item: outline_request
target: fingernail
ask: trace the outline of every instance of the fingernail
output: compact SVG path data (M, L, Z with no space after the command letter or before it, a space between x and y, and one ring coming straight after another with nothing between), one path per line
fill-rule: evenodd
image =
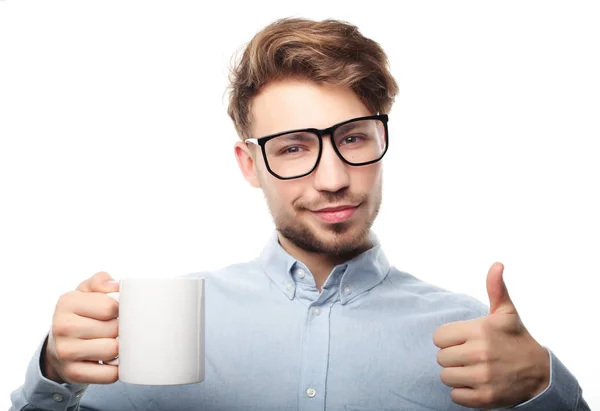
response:
M105 284L110 286L117 285L120 283L116 280L112 279L113 280L107 280Z

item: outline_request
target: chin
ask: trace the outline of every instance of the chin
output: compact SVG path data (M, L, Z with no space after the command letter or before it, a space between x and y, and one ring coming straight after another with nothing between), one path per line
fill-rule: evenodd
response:
M329 254L343 256L356 253L359 250L364 249L368 241L370 229L370 225L363 221L349 221L337 223L323 224L311 224L297 220L290 224L280 224L277 229L283 236L300 248L310 252Z

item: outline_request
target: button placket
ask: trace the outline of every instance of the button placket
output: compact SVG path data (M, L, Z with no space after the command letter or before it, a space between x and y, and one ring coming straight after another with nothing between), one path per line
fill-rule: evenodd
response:
M299 411L323 411L326 407L325 398L328 364L327 360L329 351L330 339L330 320L329 315L331 307L328 305L315 305L308 307L302 357L299 397Z

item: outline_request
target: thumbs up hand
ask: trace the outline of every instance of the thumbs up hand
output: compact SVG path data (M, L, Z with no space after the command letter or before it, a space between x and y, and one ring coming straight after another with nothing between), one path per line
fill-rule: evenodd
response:
M434 344L440 348L437 355L437 361L442 366L441 379L444 384L453 388L451 398L453 402L467 407L488 409L513 407L538 395L548 386L550 377L550 366L548 352L529 333L523 324L510 297L502 276L504 267L501 263L495 263L490 268L487 277L487 291L490 302L490 311L488 316L466 321L460 321L446 324L437 329L433 337Z

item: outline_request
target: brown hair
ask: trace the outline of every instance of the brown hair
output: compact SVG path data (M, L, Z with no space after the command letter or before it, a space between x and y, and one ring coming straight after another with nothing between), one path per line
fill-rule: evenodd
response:
M317 82L343 86L351 88L372 113L389 113L398 92L398 85L389 71L387 56L379 44L361 34L356 26L342 21L330 19L319 21L300 18L284 18L271 23L255 35L251 41L247 44L239 61L231 71L230 76L228 112L241 139L249 138L251 101L268 82L286 77L300 77Z

